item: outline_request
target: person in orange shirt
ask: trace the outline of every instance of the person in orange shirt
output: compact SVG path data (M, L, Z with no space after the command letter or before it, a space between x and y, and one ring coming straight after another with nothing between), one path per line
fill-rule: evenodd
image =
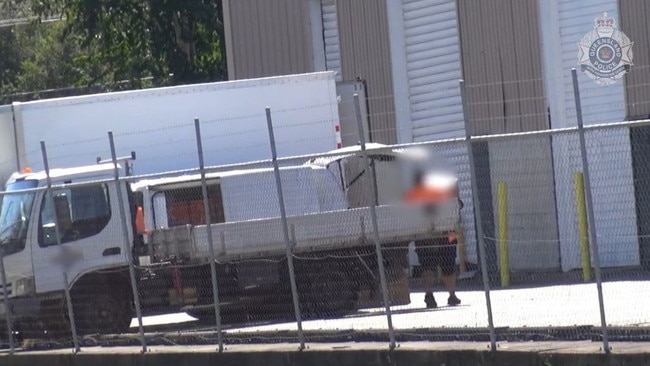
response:
M451 231L447 237L438 237L415 241L416 251L421 265L424 270L423 277L426 285L428 289L434 288L437 268L440 267L444 284L449 293L448 302L449 306L458 306L462 301L455 295L456 287L456 268L457 240L455 232ZM415 176L415 186L405 194L404 199L407 203L422 205L426 209L434 209L436 204L457 197L457 192L453 189L438 189L426 186L423 172L418 171ZM432 290L428 290L424 300L427 308L436 308L437 304Z

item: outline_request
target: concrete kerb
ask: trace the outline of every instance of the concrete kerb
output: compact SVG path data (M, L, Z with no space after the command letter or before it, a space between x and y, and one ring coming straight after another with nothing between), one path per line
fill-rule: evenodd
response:
M497 341L507 344L529 342L598 342L602 340L600 328L593 326L569 326L565 327L527 327L523 328L505 327L496 328ZM483 344L490 341L487 328L467 328L442 328L398 330L395 339L404 346L426 342L430 344L457 342L464 342L464 344ZM308 344L327 344L333 347L348 344L385 344L389 336L385 330L367 330L341 329L339 330L313 330L305 331L305 339ZM216 331L212 329L194 330L187 329L183 332L150 332L145 334L147 344L153 346L167 346L198 347L216 345L218 340ZM297 335L295 331L278 330L274 331L240 332L224 332L223 337L224 343L230 346L271 347L275 345L288 344L297 344ZM107 350L115 348L136 346L140 344L137 334L125 334L121 335L87 336L79 339L82 348L101 348ZM608 327L613 342L637 342L650 346L650 327ZM28 341L23 343L22 353L45 351L62 350L69 348L71 344L41 340L37 342Z
M152 346L144 355L138 347L126 347L104 348L100 347L84 348L80 354L73 355L70 350L42 351L0 356L0 364L8 366L32 366L36 365L61 366L77 366L81 365L104 366L201 366L206 365L237 366L258 364L272 366L360 366L364 365L381 366L468 366L612 366L637 366L650 365L650 345L630 343L613 344L614 352L608 356L603 353L598 343L588 342L556 342L510 343L500 344L499 351L491 353L483 343L465 343L461 342L443 343L418 342L404 345L392 351L384 343L310 344L308 349L299 352L295 344L257 345L247 345L229 346L227 351L221 354L216 353L213 346L176 346L160 347Z

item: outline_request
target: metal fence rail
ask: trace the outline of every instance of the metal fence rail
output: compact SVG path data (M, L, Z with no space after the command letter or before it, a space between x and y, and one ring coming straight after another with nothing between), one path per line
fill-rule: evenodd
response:
M0 338L8 352L55 346L71 347L77 352L96 345L139 345L145 353L152 344L213 344L220 353L230 344L296 342L302 351L312 341L383 341L392 349L400 342L423 340L467 340L487 343L496 352L498 343L510 340L587 339L603 342L603 352L609 352L611 339L650 339L650 313L634 304L650 292L643 190L636 186L650 178L629 142L650 120L584 126L581 119L580 91L573 71L578 128L472 137L472 123L464 83L460 83L466 126L466 138L376 147L367 143L359 117L360 146L339 162L342 151L294 157L278 157L274 137L274 110L265 110L270 144L269 160L206 168L204 154L213 149L201 135L201 120L194 120L198 168L155 174L119 176L119 166L130 162L115 155L119 137L108 132L111 159L81 180L81 171L63 178L50 169L45 140L41 147L46 171L42 188L27 184L1 193L3 214L0 224L2 297L0 311L7 327ZM402 202L413 183L415 167L455 173L460 201L444 201L428 211ZM423 160L410 152L429 152ZM353 102L360 116L358 96Z

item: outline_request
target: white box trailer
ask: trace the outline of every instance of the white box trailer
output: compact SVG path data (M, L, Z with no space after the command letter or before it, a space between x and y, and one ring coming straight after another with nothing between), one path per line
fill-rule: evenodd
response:
M118 155L127 155L135 150L138 159L136 175L198 167L193 119L201 119L206 165L218 165L270 159L270 150L265 108L271 107L278 153L280 157L301 155L336 149L341 143L337 89L333 71L302 74L108 93L35 101L0 107L0 176L3 186L10 174L29 166L34 171L43 169L40 142L45 140L51 167L62 168L87 165L96 157L108 158L110 153L107 131L114 133Z

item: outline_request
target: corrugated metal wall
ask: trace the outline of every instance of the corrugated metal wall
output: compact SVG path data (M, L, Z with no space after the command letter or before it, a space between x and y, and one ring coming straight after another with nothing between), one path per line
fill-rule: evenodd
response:
M385 143L397 143L397 137L395 120L390 50L388 28L387 11L385 1L370 0L336 0L340 47L342 76L344 81L353 81L358 77L365 80L370 114L371 137L374 142Z
M229 72L229 79L239 79L312 72L314 69L312 51L312 34L310 26L309 5L305 0L224 0L228 3L223 7L228 11L226 24L227 39L232 43L228 46Z
M463 70L468 100L468 115L474 135L498 134L539 130L549 128L545 97L539 24L538 4L536 0L495 0L487 2L476 2L457 0L459 20ZM497 212L497 183L504 182L509 188L508 202L511 269L515 270L522 269L546 269L559 268L560 262L557 240L557 222L555 210L553 172L550 140L546 138L531 138L524 140L493 141L475 148L482 162L480 169L481 205L485 213L486 235L493 238L495 226L492 221ZM498 247L494 240L488 240L492 251L498 254Z
M626 104L626 115L631 118L640 117L646 118L650 113L650 49L646 41L650 38L650 3L646 0L619 0L620 8L620 28L635 44L633 48L634 65L625 78Z
M537 4L537 0L494 0L487 2L458 1L459 7L463 70L468 92L468 100L474 134L493 134L539 130L548 128L543 86Z

